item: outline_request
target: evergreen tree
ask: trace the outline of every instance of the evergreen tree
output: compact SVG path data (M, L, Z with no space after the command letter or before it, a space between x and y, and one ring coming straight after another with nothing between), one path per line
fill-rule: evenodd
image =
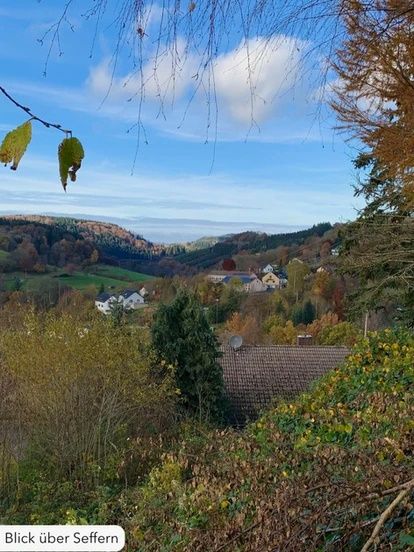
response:
M291 315L291 319L295 327L303 322L303 310L302 306L298 305L294 305L292 309Z
M414 327L413 301L414 293L414 220L411 209L407 209L404 192L404 183L402 179L390 179L387 175L389 170L370 154L361 154L355 162L356 168L369 172L356 188L356 195L363 196L367 204L359 213L357 220L346 225L343 232L340 259L341 268L343 272L357 279L359 285L351 294L350 309L352 315L358 316L368 311L394 306L395 317Z
M168 305L161 305L156 315L152 329L153 344L159 358L176 367L175 374L176 384L181 393L184 406L186 410L204 420L213 420L218 421L222 418L224 410L224 389L222 369L218 361L219 353L217 340L207 320L202 307L193 293L181 288L173 301Z
M123 304L122 301L115 300L111 302L110 309L110 317L112 322L115 327L121 326L125 320L126 312Z
M314 321L315 317L315 308L311 301L309 300L304 303L303 307L302 318L302 322L307 325L312 323Z

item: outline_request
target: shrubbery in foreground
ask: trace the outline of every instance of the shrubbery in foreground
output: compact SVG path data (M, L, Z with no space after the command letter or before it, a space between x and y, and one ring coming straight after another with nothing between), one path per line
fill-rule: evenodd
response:
M114 328L111 323L98 316L84 323L69 316L33 315L27 316L22 326L0 330L0 390L2 398L0 405L0 519L26 523L64 523L82 519L94 522L106 520L107 501L124 487L135 484L146 474L154 458L158 459L163 439L175 430L175 390L168 370L155 370L149 348L139 329L131 327Z
M123 523L129 535L129 550L138 551L291 551L360 550L371 534L381 514L396 497L414 483L414 339L411 334L386 331L373 335L358 346L343 367L329 374L310 392L291 404L280 404L243 432L216 432L205 438L204 445L187 438L177 454L165 457L164 462L152 471L146 485L124 494L119 502L123 506L115 521ZM410 500L411 489L396 507L382 527L376 540L377 550L408 550L414 543L414 509Z
M291 404L280 403L243 431L208 431L192 422L180 426L180 440L156 439L154 434L168 435L169 427L165 398L175 395L167 382L154 380L140 348L131 348L132 338L103 326L97 327L81 338L69 321L51 321L46 324L47 333L35 326L26 336L12 334L8 347L2 339L2 363L14 377L31 373L29 390L46 392L45 400L38 400L36 393L24 393L22 419L31 445L13 467L20 473L18 487L11 471L9 493L3 471L3 522L49 523L118 523L126 529L129 552L265 551L280 550L295 552L361 550L379 522L381 514L399 496L399 500L379 528L375 550L411 550L414 540L414 511L412 503L414 467L414 338L410 333L385 331L359 343L343 367L327 375L309 392ZM107 400L89 404L76 391L82 378L109 397L126 399L137 416L132 426L122 420L106 443L107 455L101 455L97 440L91 456L85 455L89 435L102 434L87 423L88 417L95 421ZM60 447L58 426L69 432L71 448ZM86 424L75 424L80 406L87 409ZM42 421L41 432L29 423L35 411ZM132 438L125 437L140 420L145 422ZM40 358L51 372L45 380ZM75 446L80 436L85 440L78 451Z

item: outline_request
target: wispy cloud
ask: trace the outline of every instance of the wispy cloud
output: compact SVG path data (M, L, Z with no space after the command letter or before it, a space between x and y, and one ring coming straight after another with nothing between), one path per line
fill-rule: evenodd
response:
M89 75L83 84L71 88L51 83L42 83L19 80L9 81L8 85L12 91L32 101L46 102L71 111L86 113L92 117L106 118L123 123L128 127L137 123L139 117L147 129L178 140L231 142L250 141L273 143L296 143L321 140L321 133L312 128L312 121L305 107L304 93L297 90L294 102L292 89L297 82L300 69L300 53L308 47L305 42L285 36L279 36L270 45L261 37L244 42L229 52L221 54L209 68L200 68L200 60L194 52L187 52L185 42L179 38L175 49L166 49L159 57L149 54L141 69L124 74L114 74L110 58L105 58L98 64L90 68ZM210 78L214 78L214 90L210 89Z
M202 176L194 174L168 175L140 172L129 177L120 166L104 170L99 166L84 169L77 182L70 185L67 195L61 189L57 177L51 176L52 162L47 160L43 167L43 160L29 156L18 173L5 172L0 180L1 206L2 211L39 213L52 212L69 215L76 214L125 221L125 225L143 234L139 226L143 219L153 219L169 221L190 221L191 231L188 236L217 233L216 226L259 229L274 227L303 227L325 220L335 221L341 218L352 218L354 214L352 191L346 187L320 190L303 186L292 187L282 179L278 180L239 178L222 173L211 176ZM180 232L184 235L187 227L183 222ZM197 221L209 221L204 223L196 230ZM150 239L156 239L155 234L149 234Z

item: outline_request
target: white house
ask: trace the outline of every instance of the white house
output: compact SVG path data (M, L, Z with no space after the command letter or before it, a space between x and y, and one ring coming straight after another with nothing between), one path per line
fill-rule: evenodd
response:
M125 310L134 310L145 304L145 301L143 296L138 292L134 290L126 290L120 294L116 294L102 293L98 295L95 301L95 305L97 309L105 314L109 314L111 311L112 305L117 302L122 304Z
M123 300L123 305L125 310L133 310L138 308L145 303L144 298L138 291L132 290L124 290L119 297L119 301Z
M271 273L275 272L273 271L275 270L273 265L269 264L263 268L262 272L266 274Z
M283 273L279 273L278 276L281 289L282 288L286 287L288 282L286 275Z
M225 279L228 274L228 272L226 271L216 271L207 275L207 279L214 283L220 283Z
M99 294L96 298L95 303L95 305L99 311L103 312L105 314L109 314L111 309L112 304L118 300L118 297L115 295L104 292L104 293Z

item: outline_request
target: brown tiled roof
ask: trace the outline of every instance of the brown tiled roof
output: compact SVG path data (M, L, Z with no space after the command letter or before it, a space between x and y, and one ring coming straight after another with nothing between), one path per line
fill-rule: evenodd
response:
M234 424L242 424L248 419L252 419L275 398L290 400L302 392L308 390L311 383L329 371L339 366L349 353L348 349L344 347L318 346L244 346L236 351L227 345L222 347L222 355L220 362L223 368L223 374L227 397L229 401L231 419Z

